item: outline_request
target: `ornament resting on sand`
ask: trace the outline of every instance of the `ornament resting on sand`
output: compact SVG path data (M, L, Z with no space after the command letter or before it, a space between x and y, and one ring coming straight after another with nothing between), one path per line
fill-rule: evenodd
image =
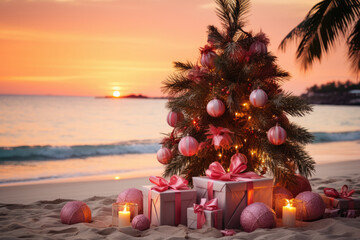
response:
M141 214L136 216L135 216L131 223L132 227L133 228L142 231L149 229L150 225L150 221L149 220L145 215Z
M303 212L302 219L306 221L310 221L320 219L323 215L325 211L325 205L323 200L321 196L317 193L316 193L309 191L305 191L296 196L296 199L299 200L303 201L303 204L304 208L302 212Z
M61 222L64 224L74 224L84 222L91 222L91 211L87 204L83 202L79 201L71 201L67 203L66 203L62 209L60 214Z
M255 202L247 206L242 212L240 218L241 225L245 232L251 232L259 228L272 228L276 226L276 221L275 212L266 205L263 203L259 202Z
M136 203L138 206L138 213L141 214L143 213L143 196L142 191L139 190L135 188L128 188L120 193L117 198L117 203L124 203L122 204L129 203Z
M287 188L292 194L295 198L299 193L306 191L312 191L312 189L309 180L303 176L298 174L295 174L295 184L293 185L289 185L289 187Z

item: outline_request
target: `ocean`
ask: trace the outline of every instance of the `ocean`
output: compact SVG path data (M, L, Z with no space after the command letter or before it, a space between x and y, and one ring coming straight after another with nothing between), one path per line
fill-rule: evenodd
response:
M5 185L52 181L57 181L89 179L109 179L152 175L161 173L163 167L157 162L155 154L160 147L159 143L164 133L171 132L171 127L165 122L168 111L165 106L167 100L161 99L112 99L88 97L36 96L15 96L1 95L0 100L0 184ZM312 113L302 118L289 118L314 133L315 141L309 147L310 152L318 163L360 159L359 141L360 137L360 106L341 106L315 105Z

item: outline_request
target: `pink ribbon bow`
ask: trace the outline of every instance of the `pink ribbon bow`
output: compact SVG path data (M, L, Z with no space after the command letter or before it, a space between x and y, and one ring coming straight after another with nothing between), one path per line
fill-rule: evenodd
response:
M348 192L348 187L347 185L343 185L340 195L339 193L336 189L332 188L324 188L324 192L326 196L336 198L350 198L355 191L356 190L352 190Z
M234 157L232 157L229 171L228 174L220 163L216 161L212 163L209 165L209 169L206 170L206 174L209 178L218 180L227 181L240 181L246 179L258 179L263 178L254 172L250 172L240 173L247 169L246 163L245 163L240 160L240 158Z
M217 210L218 208L218 202L217 198L210 200L207 203L206 198L202 198L200 204L194 204L194 213L198 214L197 215L197 229L200 229L205 224L206 220L204 210L211 210L209 211ZM214 226L216 229L217 225L217 218L215 215L215 222Z
M210 124L209 127L208 131L205 133L210 136L206 137L209 139L212 139L212 143L215 147L216 151L220 147L227 149L232 143L232 140L230 134L234 134L229 129L220 127L216 127Z
M157 186L152 187L151 189L161 192L165 191L169 189L178 190L187 190L189 189L187 185L188 185L188 181L185 179L179 176L173 175L170 179L169 183L166 179L156 176L150 176L148 180Z

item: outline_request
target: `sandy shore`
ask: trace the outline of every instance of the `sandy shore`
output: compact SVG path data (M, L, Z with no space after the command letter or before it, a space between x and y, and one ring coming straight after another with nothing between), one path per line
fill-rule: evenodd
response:
M190 239L214 239L222 236L220 232L214 229L188 230L185 226L173 227L167 226L155 227L143 232L136 231L130 228L118 229L110 226L111 222L111 205L115 200L118 193L129 187L138 187L148 184L148 177L117 180L111 180L53 183L38 184L0 187L0 239L13 239L17 238L38 239L133 239L140 236L144 239L184 239L187 232ZM328 239L359 239L360 233L360 218L353 219L341 218L331 218L307 223L302 228L291 228L259 229L252 233L239 232L234 237L224 237L223 239ZM355 197L360 197L360 161L354 161L323 164L317 165L317 174L310 180L314 191L321 192L324 187L334 187L338 189L344 184L356 190ZM84 224L64 225L60 223L59 214L62 207L69 199L74 200L84 200L92 209L93 222Z

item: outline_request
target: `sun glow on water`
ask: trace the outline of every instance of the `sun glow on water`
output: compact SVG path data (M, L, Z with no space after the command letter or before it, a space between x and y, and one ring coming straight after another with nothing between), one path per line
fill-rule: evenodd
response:
M113 97L120 97L120 92L118 91L114 91L113 93Z

